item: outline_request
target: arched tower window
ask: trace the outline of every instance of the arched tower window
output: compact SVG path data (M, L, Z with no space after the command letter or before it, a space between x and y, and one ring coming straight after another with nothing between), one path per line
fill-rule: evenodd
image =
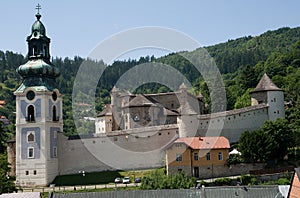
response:
M43 45L43 54L45 58L47 55L47 46L45 45Z
M37 47L35 44L33 47L33 55L37 55L38 54Z
M52 111L52 116L53 116L52 120L54 121L58 121L57 114L56 106L53 106Z
M27 111L27 121L35 121L35 120L34 106L33 105L29 105Z

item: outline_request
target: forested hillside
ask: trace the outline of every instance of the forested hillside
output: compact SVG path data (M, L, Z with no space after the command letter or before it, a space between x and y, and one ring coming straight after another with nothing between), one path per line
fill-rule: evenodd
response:
M288 119L299 128L299 115L300 103L298 95L300 87L299 78L300 80L300 28L282 28L275 31L269 31L259 36L255 37L248 36L205 48L214 59L222 74L226 86L227 100L227 109L239 108L250 105L249 88L254 88L258 81L265 72L270 76L275 83L285 91L285 99L290 105L287 114ZM187 77L193 86L193 91L197 93L201 92L204 96L207 103L210 103L208 87L200 75L192 65L180 55L175 52L166 56L158 58L153 57L142 57L138 60L116 61L111 65L107 65L105 71L100 80L97 90L96 111L101 111L105 103L110 103L110 92L113 86L123 73L138 64L150 62L159 62L170 65L174 67ZM0 100L4 100L8 103L4 108L0 108L0 115L6 115L13 123L15 119L15 103L13 92L21 83L21 77L14 71L18 66L26 62L26 58L22 55L7 51L7 52L0 51ZM61 69L61 75L57 80L59 91L64 94L64 130L67 135L76 134L75 128L72 120L71 101L71 97L73 86L73 82L79 67L85 59L78 57L61 59L63 58L52 58L52 63ZM169 91L169 89L158 84L150 84L140 87L136 92L142 93L161 92ZM185 52L197 57L197 50L193 52ZM81 133L90 133L90 131L81 131ZM99 62L94 64L104 64Z

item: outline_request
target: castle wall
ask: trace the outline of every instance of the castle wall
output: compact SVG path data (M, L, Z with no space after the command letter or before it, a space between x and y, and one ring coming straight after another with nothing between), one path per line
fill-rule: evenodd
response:
M166 125L168 126L156 127L149 127L141 129L134 129L126 131L126 133L121 131L111 132L106 135L100 135L93 138L84 139L68 140L68 138L62 134L59 134L59 175L79 173L79 171L94 172L119 169L124 170L135 169L156 168L164 166L164 158L165 156L164 147L173 141L178 137L178 130L177 125Z
M242 133L247 130L255 130L261 127L268 118L268 107L265 105L258 105L241 109L218 113L205 115L191 116L186 116L178 118L180 123L179 127L179 131L180 137L190 137L194 136L195 132L195 127L197 130L197 134L201 136L224 136L229 139L230 143L237 142ZM198 123L196 120L197 117Z

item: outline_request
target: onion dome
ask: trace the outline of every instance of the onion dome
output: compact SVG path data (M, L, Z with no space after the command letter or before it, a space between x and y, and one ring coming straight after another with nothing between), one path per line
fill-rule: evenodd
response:
M30 60L26 63L25 64L20 66L17 68L17 72L24 78L33 77L42 77L55 78L59 76L60 74L59 69L51 64L50 62L50 64L46 62L42 59L37 59L35 60Z
M50 39L46 35L46 28L40 20L42 16L38 13L35 15L37 19L32 26L31 30L31 34L27 37L28 47L28 61L24 64L19 66L16 70L23 78L23 83L17 91L21 92L27 87L40 87L41 85L45 89L52 90L55 86L55 78L59 76L60 72L58 68L53 65L50 60Z
M40 20L41 16L39 13L35 15L37 18L37 22L36 20L32 26L32 34L39 34L45 36L46 36L46 31L45 27L41 21Z

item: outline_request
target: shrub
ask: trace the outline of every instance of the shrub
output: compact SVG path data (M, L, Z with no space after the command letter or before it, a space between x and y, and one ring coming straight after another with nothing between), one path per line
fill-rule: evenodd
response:
M217 179L213 182L215 186L216 185L218 186L225 185L230 185L230 184L232 180L229 178L219 178L221 179Z

